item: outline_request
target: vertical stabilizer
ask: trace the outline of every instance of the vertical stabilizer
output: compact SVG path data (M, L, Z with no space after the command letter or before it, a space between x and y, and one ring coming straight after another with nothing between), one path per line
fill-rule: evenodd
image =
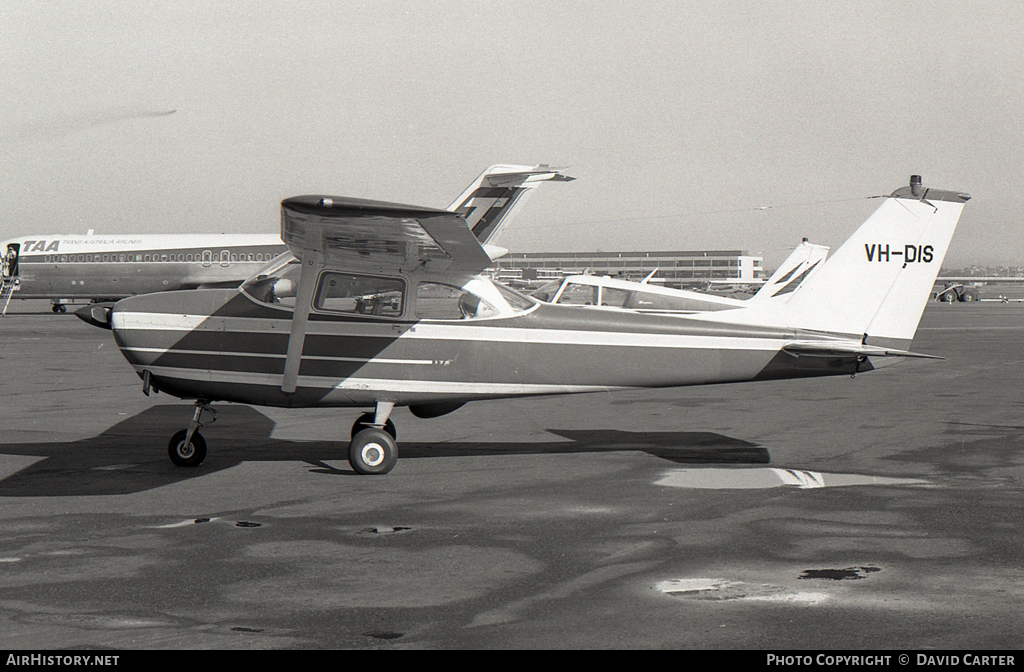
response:
M830 247L809 243L805 238L757 292L751 297L750 301L762 301L770 299L785 300L815 271L821 267L829 252Z
M909 187L900 188L887 197L880 207L834 254L824 265L796 289L784 306L789 327L811 329L859 337L864 343L904 347L912 340L964 206L970 196L964 193L923 188L919 176L913 176Z
M562 168L541 164L536 166L498 165L488 167L446 210L463 215L476 238L483 244L492 240L500 226L508 224L537 187L544 181L569 181L576 179L565 175Z

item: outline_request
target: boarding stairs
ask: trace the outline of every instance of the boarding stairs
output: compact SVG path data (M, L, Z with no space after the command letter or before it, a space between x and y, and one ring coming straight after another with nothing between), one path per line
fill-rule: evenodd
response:
M5 316L9 304L13 294L19 283L18 278L9 278L4 276L0 276L0 302L3 306L0 312L0 316Z

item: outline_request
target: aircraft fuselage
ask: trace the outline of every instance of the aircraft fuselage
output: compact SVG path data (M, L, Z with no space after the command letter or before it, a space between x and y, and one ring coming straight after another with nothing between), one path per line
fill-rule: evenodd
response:
M9 256L5 268L5 279L18 281L12 297L19 299L82 300L114 300L138 294L241 282L287 248L276 234L223 234L83 236L65 235L30 236L4 241L1 251Z
M314 312L309 319L295 393L285 394L281 389L293 311L262 303L237 290L199 290L125 299L115 305L111 320L118 346L140 375L148 370L152 386L178 397L273 406L371 406L384 399L399 406L519 396L592 392L621 388L678 386L798 377L849 374L871 370L871 363L853 356L806 358L783 353L782 347L796 338L795 330L710 322L681 315L652 315L616 309L588 309L542 304L508 317L457 320L356 318Z

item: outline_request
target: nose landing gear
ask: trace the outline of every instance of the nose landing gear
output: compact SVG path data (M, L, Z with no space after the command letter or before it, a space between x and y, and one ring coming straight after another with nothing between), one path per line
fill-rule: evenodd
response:
M197 467L203 462L207 454L207 448L205 440L197 430L204 425L201 421L201 415L203 411L208 411L211 415L211 423L216 420L216 411L204 400L195 401L195 412L188 428L175 433L170 440L168 447L169 457L174 464L181 467Z

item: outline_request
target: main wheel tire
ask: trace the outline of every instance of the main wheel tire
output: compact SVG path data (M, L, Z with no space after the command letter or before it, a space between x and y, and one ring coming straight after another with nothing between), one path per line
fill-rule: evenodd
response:
M185 440L188 430L181 430L172 436L168 449L169 457L174 464L180 467L197 467L203 462L207 454L207 448L205 440L198 432L193 432L190 443L186 445Z
M961 299L964 302L974 302L979 300L979 296L977 292L973 290L969 290L962 294Z
M364 413L357 419L352 428L350 437L354 438L360 431L373 427L373 423L375 419L375 413ZM397 439L397 432L395 424L389 419L385 422L384 430L391 435L393 439Z
M387 432L374 427L370 427L359 432L353 437L349 447L349 463L358 474L384 474L389 472L394 466L398 458L398 450L396 440Z

